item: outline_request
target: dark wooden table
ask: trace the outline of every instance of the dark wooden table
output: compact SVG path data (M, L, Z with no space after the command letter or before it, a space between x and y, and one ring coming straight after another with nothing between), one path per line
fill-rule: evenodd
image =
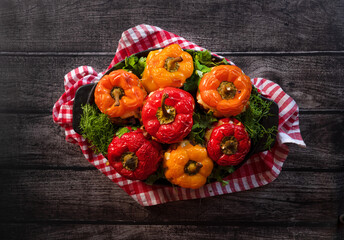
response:
M0 4L0 43L1 95L0 114L1 118L0 203L0 239L244 239L344 239L344 225L339 222L339 216L344 213L344 46L344 0L268 1L182 1L73 1L17 1L2 0ZM52 107L63 92L63 78L66 73L82 64L92 66L98 71L104 71L111 61L122 32L127 29L142 23L151 24L182 36L212 51L227 57L252 77L263 77L275 81L296 100L300 108L300 126L307 148L290 145L290 154L278 179L267 186L248 191L203 199L176 202L150 207L142 207L86 161L78 146L65 142L64 130L52 122Z

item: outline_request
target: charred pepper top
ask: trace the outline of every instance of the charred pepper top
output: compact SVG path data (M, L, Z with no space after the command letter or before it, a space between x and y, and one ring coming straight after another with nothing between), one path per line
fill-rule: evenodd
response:
M97 85L94 94L95 98L95 102L99 109L99 110L107 115L111 118L127 118L138 114L138 109L143 106L143 101L146 96L146 92L141 85L140 81L137 76L132 73L128 72L124 70L115 70L108 75L104 75Z
M150 140L145 137L142 130L138 129L124 134L120 137L115 137L109 146L108 151L108 160L110 165L114 167L116 171L124 177L134 180L145 180L146 178L157 170L159 163L162 159L162 149L159 143Z
M191 76L194 69L192 56L188 53L182 50L182 48L177 44L173 44L168 46L161 50L151 51L148 55L146 61L146 67L143 73L142 78L142 83L147 91L150 92L154 91L160 88L169 87L180 87L184 84L185 80Z
M147 132L154 137L160 142L165 143L175 143L180 141L190 133L193 123L193 112L195 104L193 98L190 93L180 89L169 87L153 92L148 98L142 109L142 118L143 124Z
M210 158L222 166L227 166L231 165L235 166L241 162L249 151L251 144L249 136L245 129L244 125L236 119L225 118L216 123L213 128L209 130L206 134L206 138L209 138L207 145L208 154Z

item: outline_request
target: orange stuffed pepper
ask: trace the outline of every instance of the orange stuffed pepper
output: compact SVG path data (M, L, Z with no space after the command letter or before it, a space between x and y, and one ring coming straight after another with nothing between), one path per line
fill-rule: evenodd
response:
M199 90L197 94L197 99L198 103L208 110L212 110L214 112L214 116L219 117L226 117L235 116L244 111L248 103L252 89L252 85L249 77L244 74L240 68L232 65L221 65L213 68L210 72L205 74L202 78L199 85Z
M101 80L97 84L94 95L95 97L95 102L100 111L107 115L112 119L119 117L123 119L134 116L135 117L139 117L139 108L143 106L143 101L147 94L143 88L137 76L132 73L128 72L124 70L116 70L107 75L103 76Z
M160 88L171 87L175 87L177 88L182 87L187 78L188 78L192 75L194 68L192 56L188 53L182 50L182 48L177 44L173 44L168 46L161 50L151 51L148 55L146 61L146 67L143 73L142 78L142 83L148 93L156 90Z

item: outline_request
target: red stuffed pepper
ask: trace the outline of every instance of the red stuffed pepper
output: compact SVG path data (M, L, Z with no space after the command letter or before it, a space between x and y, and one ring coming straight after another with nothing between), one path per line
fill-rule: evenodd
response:
M209 157L213 160L219 165L224 166L234 166L239 164L243 160L250 149L251 143L249 136L245 129L244 125L236 119L225 118L220 120L214 127L208 131L207 136L208 137L210 136L209 140L207 144L207 149Z
M162 149L159 143L152 141L148 140L144 135L142 130L138 129L124 134L120 137L115 137L111 143L108 148L108 159L109 163L113 166L118 173L124 177L133 180L145 180L153 173L157 170L159 163L162 159Z
M171 87L167 87L167 88L153 92L149 97L143 107L142 112L142 118L143 124L147 132L154 137L160 142L169 144L179 142L190 133L193 123L193 112L195 105L194 100L190 93L180 89Z

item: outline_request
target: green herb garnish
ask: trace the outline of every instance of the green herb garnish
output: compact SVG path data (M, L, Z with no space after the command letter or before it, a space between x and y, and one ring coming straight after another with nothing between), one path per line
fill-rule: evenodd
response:
M115 132L115 128L109 118L104 114L98 111L97 106L86 104L82 106L83 112L81 116L80 125L82 132L82 136L89 141L93 150L97 153L102 153L105 157L107 154L108 147L112 140Z
M186 50L193 58L195 62L196 60L202 65L204 65L210 68L216 66L223 65L227 65L229 64L224 57L221 61L215 61L216 59L212 56L210 51L206 50L202 51Z
M164 174L164 170L163 169L162 164L161 164L155 173L151 174L145 181L146 184L151 185L152 185L157 181L161 179L166 179Z
M123 134L130 132L132 129L133 131L139 129L136 127L131 127L130 126L131 130L127 127L121 127L123 128L119 128L116 132L115 135L120 138Z
M202 112L194 112L193 117L193 124L192 129L189 135L189 140L193 143L197 143L203 145L204 145L205 141L205 134L207 130L207 129L211 128L211 127L213 123L219 121L213 115L213 111L208 111L206 114Z
M210 72L212 67L220 65L228 65L229 63L224 58L220 61L216 62L215 59L208 50L203 51L185 50L187 52L193 57L194 65L194 71L191 77L186 80L183 87L184 90L192 93L196 91L197 91L198 86L200 81L204 74Z
M211 174L208 177L208 183L215 181L221 182L223 187L224 186L228 184L229 184L229 182L224 180L222 180L230 174L234 172L235 170L234 166L219 166L218 164L214 163L214 167Z
M272 143L277 132L277 128L278 127L274 126L268 129L264 128L264 127L260 122L262 119L270 116L270 109L272 102L270 102L263 100L255 87L253 87L249 101L249 104L246 111L235 117L237 119L242 122L246 129L250 137L252 142L255 144L262 140L264 138L266 138L264 148L269 148Z
M114 66L114 69L122 69L131 72L140 78L146 66L146 57L141 57L139 58L135 55L131 55L130 57L126 57L124 61L119 63Z

